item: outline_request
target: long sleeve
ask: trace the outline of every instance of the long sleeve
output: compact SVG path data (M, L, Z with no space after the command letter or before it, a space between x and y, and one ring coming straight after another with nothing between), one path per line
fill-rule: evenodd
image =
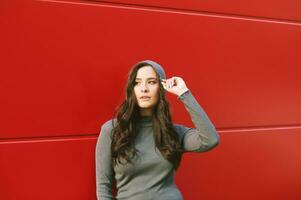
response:
M219 144L220 139L219 135L216 130L216 129L203 109L199 104L192 94L190 90L189 90L177 97L178 99L182 101L184 105L190 116L195 128L187 127L176 123L176 129L180 135L180 139L185 151L200 152L204 152L210 150Z
M96 188L97 200L115 200L115 199L112 195L112 186L114 178L114 171L112 167L111 158L111 135L109 130L112 130L109 128L110 124L109 125L110 120L100 127L102 128L101 129L100 134L97 141L95 154L96 166Z

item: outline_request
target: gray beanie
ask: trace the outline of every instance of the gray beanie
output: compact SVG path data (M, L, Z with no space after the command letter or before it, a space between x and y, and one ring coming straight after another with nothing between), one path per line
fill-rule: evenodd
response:
M145 60L141 61L135 64L136 65L144 63L151 65L156 71L159 75L161 80L162 79L166 79L166 77L165 72L162 66L156 62L151 60Z

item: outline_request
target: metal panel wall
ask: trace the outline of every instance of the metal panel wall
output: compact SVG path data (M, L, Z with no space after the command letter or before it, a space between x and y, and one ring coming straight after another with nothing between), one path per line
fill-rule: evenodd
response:
M301 30L299 13L300 5L293 1L278 2L265 5L258 1L251 8L231 2L213 3L204 5L192 0L186 3L117 1L113 3L81 1L0 1L1 47L0 99L1 111L0 142L0 199L11 200L96 199L94 151L101 124L112 117L115 106L123 100L125 83L129 68L138 61L146 58L156 60L164 66L168 77L175 75L183 77L186 83L216 126L221 136L221 142L216 149L202 154L186 153L176 177L176 181L186 200L202 199L217 200L289 199L296 200L301 198L301 154L301 131L300 92L301 88L300 71ZM188 114L181 103L172 94L168 94L175 122L193 126Z

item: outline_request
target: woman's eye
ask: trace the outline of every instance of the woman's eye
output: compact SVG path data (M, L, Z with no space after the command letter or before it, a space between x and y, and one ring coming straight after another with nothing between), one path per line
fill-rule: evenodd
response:
M151 85L158 83L155 81L150 81L147 83L151 84L153 84ZM140 82L135 82L134 85L140 84Z

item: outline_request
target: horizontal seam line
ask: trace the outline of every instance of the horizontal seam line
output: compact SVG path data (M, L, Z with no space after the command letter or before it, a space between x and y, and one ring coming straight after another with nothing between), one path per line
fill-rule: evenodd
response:
M217 131L224 132L248 132L263 131L280 130L286 130L297 129L301 129L301 125L280 125L276 126L259 126L241 127L233 127L221 128Z
M63 141L70 140L91 139L95 139L100 135L98 134L87 134L85 135L73 135L53 136L33 137L28 137L8 138L1 138L0 140L0 144L3 143L8 143L12 142L16 143L20 142L21 143L25 141L36 142L54 141L58 141L63 140ZM280 130L301 129L301 125L293 125L291 126L285 125L281 126L261 126L245 127L241 127L221 128L217 129L217 132L221 133L232 132L248 132L261 131Z
M36 142L54 141L58 141L63 140L61 141L72 140L90 139L97 137L95 138L97 138L99 134L88 134L82 135L78 134L80 135L73 135L49 136L28 137L7 138L0 138L0 145L1 143L12 142L16 143L20 142L21 143L25 141Z
M183 14L200 15L212 17L228 18L233 19L239 20L243 20L274 23L292 25L301 25L301 21L295 20L283 19L268 17L258 16L242 15L230 13L223 13L206 11L194 10L187 9L173 8L158 6L148 5L123 3L99 1L87 0L82 0L85 2L68 1L46 0L39 0L37 1L52 2L59 3L83 5L95 5L111 7L119 8L117 7L123 8L141 10L153 10L157 11L174 13Z

